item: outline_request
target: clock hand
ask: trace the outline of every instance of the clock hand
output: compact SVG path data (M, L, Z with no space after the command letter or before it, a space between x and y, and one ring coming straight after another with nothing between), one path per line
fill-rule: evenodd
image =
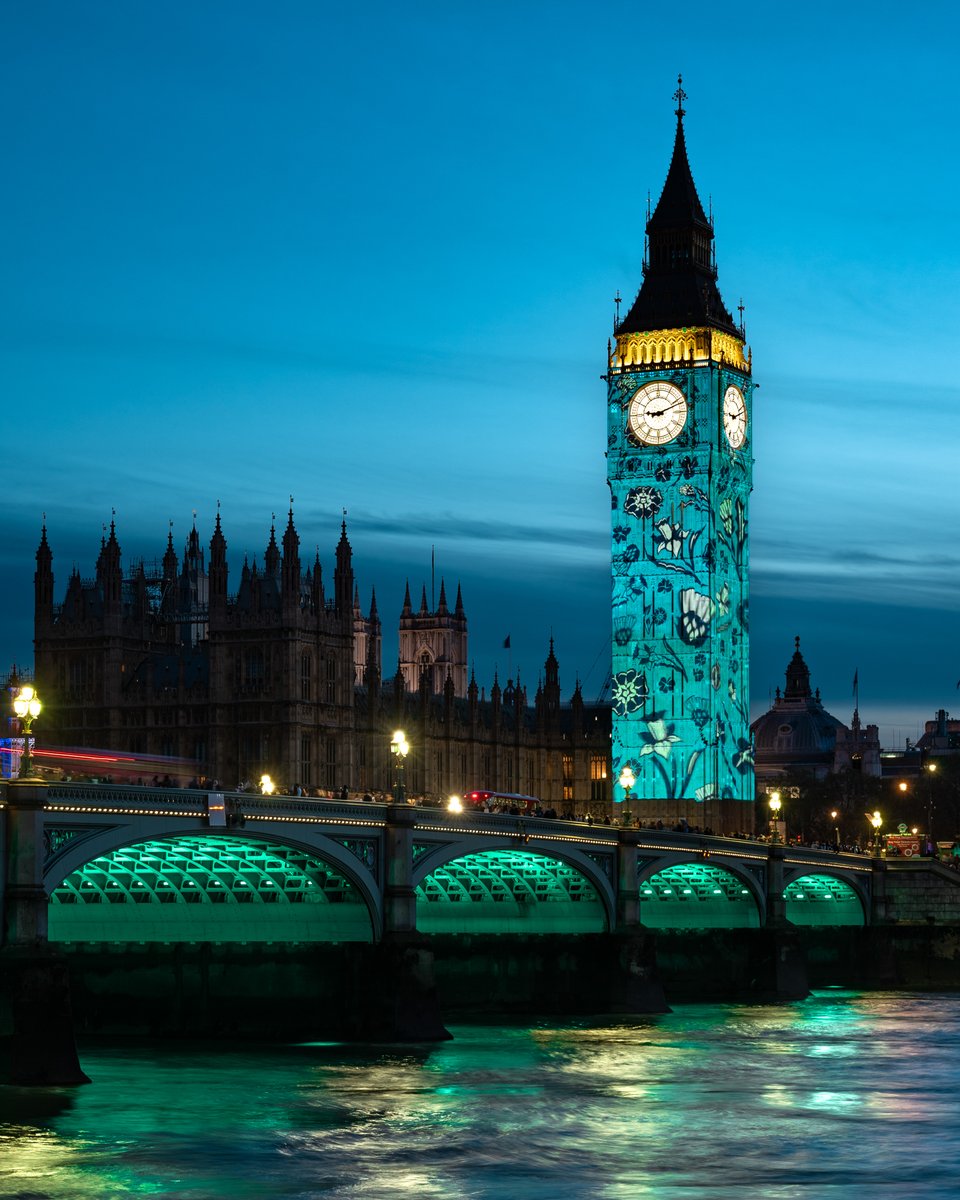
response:
M650 411L647 416L654 417L659 417L677 407L682 401L675 401L674 403L658 411Z

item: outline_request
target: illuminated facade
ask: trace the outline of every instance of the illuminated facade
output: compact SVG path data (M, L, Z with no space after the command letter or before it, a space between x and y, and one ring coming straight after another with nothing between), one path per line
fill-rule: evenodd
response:
M345 523L337 545L332 595L325 588L320 559L302 569L292 507L281 539L272 526L263 560L244 563L235 593L228 589L227 545L219 516L206 554L194 525L179 558L170 535L160 563L135 562L125 572L114 523L103 537L93 579L71 572L62 603L54 603L53 557L44 526L38 551L35 584L36 681L44 699L43 745L90 748L185 761L185 770L232 787L268 772L282 787L328 792L388 793L393 786L390 733L403 727L413 748L405 767L409 795L443 801L451 794L476 787L536 796L559 811L606 813L609 806L610 708L585 704L578 685L567 703L561 700L559 665L551 645L533 704L518 678L483 689L467 674L467 620L459 587L451 610L441 581L438 608L413 610L407 592L398 623L400 659L396 673L385 681L381 676L382 626L374 597L366 614L361 610ZM158 768L152 764L143 773L147 783Z
M749 725L748 507L752 481L752 373L742 327L734 325L717 288L712 226L699 200L685 152L683 90L678 87L677 127L673 156L660 200L648 221L643 284L627 315L616 323L614 343L609 347L607 460L612 510L613 720L612 779L628 766L637 780L630 799L640 818L680 819L719 830L752 824L754 785Z

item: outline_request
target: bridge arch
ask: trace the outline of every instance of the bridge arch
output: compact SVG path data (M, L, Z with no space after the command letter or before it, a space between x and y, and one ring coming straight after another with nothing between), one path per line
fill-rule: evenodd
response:
M816 926L858 926L866 924L867 901L853 882L826 872L796 875L784 888L784 896L786 917L793 925Z
M602 933L612 927L613 899L609 881L604 881L599 868L582 854L535 848L522 844L472 849L465 853L462 843L438 857L434 852L415 874L418 931L424 933Z
M55 941L162 942L311 942L370 941L379 936L379 906L360 873L323 847L307 846L268 835L225 831L215 833L194 831L130 840L97 855L89 843L60 858L48 875L50 940Z
M639 873L640 920L642 925L656 929L758 928L762 923L764 899L755 879L715 860L678 859L665 866L663 860L641 866Z

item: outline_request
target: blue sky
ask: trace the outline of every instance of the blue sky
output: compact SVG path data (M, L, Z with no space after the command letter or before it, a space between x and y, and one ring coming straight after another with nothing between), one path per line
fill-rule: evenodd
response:
M715 5L688 3L681 14L629 3L370 3L352 12L321 3L34 3L0 14L0 95L4 120L0 384L7 406L7 489L0 652L7 661L30 662L33 555L45 511L60 596L72 565L92 575L102 525L115 507L124 559L162 554L169 518L181 548L194 511L206 540L220 499L234 582L245 553L263 555L272 512L283 515L292 493L304 554L318 546L328 572L344 507L364 602L376 585L389 670L404 582L429 583L431 546L448 584L462 582L478 679L514 668L534 687L553 630L566 692L579 674L590 699L602 689L608 632L608 504L604 473L604 357L617 289L629 300L639 285L647 191L656 202L673 148L675 75L684 72L688 155L703 199L714 206L720 290L732 310L742 297L758 390L752 528L753 705L762 711L800 636L815 683L836 715L849 719L852 673L859 668L861 713L895 743L954 700L959 677L957 502L960 251L953 227L958 184L954 50L960 22L951 5L874 3L808 4L787 15L748 2L719 17Z

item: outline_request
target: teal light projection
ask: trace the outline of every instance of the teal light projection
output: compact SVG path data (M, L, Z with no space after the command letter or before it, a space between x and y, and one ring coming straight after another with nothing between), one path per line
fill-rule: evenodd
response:
M855 891L845 882L829 875L808 875L792 881L784 890L784 895L787 920L796 925L819 926L858 926L866 924L863 906Z
M668 929L755 928L760 927L760 914L756 900L744 882L721 868L700 864L672 866L641 882L639 887L641 922L646 927Z
M211 836L140 842L96 859L69 875L52 893L49 914L49 937L55 941L274 942L306 942L372 941L372 925L365 901L355 886L335 868L300 850L254 840Z
M751 485L749 434L740 448L732 448L722 427L723 396L734 384L749 412L751 385L747 376L712 363L664 372L619 366L610 373L608 461L612 504L613 720L613 779L628 765L638 780L631 800L753 800L753 760L748 713L748 501ZM681 431L666 445L643 446L633 434L629 414L639 390L658 380L668 381L683 397L690 411Z
M423 933L593 933L607 930L605 907L594 886L578 870L554 858L523 851L494 851L463 856L431 872L417 889L417 927Z

